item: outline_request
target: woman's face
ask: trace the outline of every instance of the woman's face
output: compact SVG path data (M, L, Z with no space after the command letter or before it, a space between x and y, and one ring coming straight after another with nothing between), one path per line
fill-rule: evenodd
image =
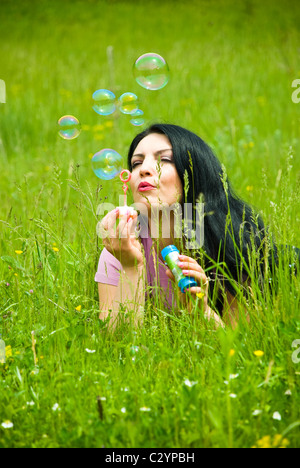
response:
M171 143L165 134L152 133L141 140L137 146L131 158L131 163L132 167L130 185L135 203L141 203L146 204L148 209L153 205L164 204L172 205L177 202L181 203L183 192L182 184L177 172L173 158L173 153ZM145 197L150 201L148 202Z

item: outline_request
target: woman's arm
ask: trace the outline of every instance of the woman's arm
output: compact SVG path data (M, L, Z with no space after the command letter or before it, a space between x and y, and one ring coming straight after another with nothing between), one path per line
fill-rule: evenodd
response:
M243 307L233 295L227 291L226 294L226 299L224 304L223 313L224 320L226 324L230 324L232 328L236 327L241 317L241 313L246 318L247 322L250 322L250 318L247 312Z
M133 322L136 327L142 322L145 299L145 281L144 274L145 268L142 266L138 267L128 268L121 271L118 286L108 285L109 284L98 283L99 301L100 313L99 317L101 320L105 320L110 316L110 327L115 328L122 318L121 316L120 305L123 305L128 310L133 312Z
M120 215L119 210L116 209L106 215L99 224L99 229L103 237L103 243L106 249L117 262L119 269L119 278L116 286L106 284L105 280L110 274L114 276L116 266L106 271L106 266L104 261L99 267L101 271L99 275L102 281L98 284L100 312L100 319L106 319L110 316L110 327L115 328L121 318L120 309L120 304L126 309L133 312L133 321L136 326L141 318L141 310L143 313L145 298L145 284L144 273L146 268L144 255L142 251L142 246L140 242L136 237L134 230L137 219L137 212L134 213L133 217L127 213ZM119 217L119 224L116 228L116 221Z

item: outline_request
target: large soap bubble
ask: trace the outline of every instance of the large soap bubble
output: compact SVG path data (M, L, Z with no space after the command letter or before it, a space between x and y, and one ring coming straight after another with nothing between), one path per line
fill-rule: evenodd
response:
M134 64L133 68L133 72L135 79L139 85L146 89L151 90L157 90L161 89L166 86L169 80L169 68L167 63L164 58L159 55L155 53L146 53L138 58Z
M103 180L110 180L112 179L121 172L123 163L122 158L119 153L112 149L106 148L94 154L91 161L92 163L92 167L94 172L97 177Z

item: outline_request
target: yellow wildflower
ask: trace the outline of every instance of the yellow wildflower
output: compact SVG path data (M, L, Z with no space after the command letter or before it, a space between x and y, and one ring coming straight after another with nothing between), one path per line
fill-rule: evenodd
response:
M270 436L268 435L263 437L255 443L257 444L251 447L254 448L269 448L267 449L276 448L286 448L289 444L289 443L288 439L284 438L283 439L281 434L276 434L272 440Z
M99 141L103 140L104 138L105 137L101 134L95 134L94 136L94 140Z
M272 448L271 441L271 437L268 435L261 438L261 439L257 441L257 446L260 448Z
M110 128L112 128L114 126L114 122L111 120L107 121L103 124L107 127Z
M254 350L254 355L257 357L262 357L264 354L264 352L260 350L256 350L255 352Z
M253 186L248 185L246 188L246 189L248 192L253 191Z
M95 131L95 132L104 130L104 125L100 124L95 125L93 127L93 131Z
M202 292L198 293L195 295L200 299L201 299L206 295Z
M79 312L81 311L82 307L81 305L78 306L74 309Z
M234 349L230 349L229 353L229 357L230 357L234 356L235 352L235 350Z
M5 354L6 358L10 358L12 355L12 350L10 345L9 345L5 347Z
M15 250L15 253L19 255L20 255L24 252L21 250Z
M91 127L89 126L91 125L83 124L82 126L82 130L85 131L89 131Z
M59 249L57 247L53 247L53 251L55 252L59 252Z
M257 99L258 104L262 107L264 107L266 104L266 100L265 96L258 96Z

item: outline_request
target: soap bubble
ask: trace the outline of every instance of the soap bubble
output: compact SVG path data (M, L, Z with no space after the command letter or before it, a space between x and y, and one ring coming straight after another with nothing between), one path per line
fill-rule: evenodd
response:
M169 79L169 68L167 63L164 58L159 55L155 53L146 53L138 58L134 64L133 69L133 73L136 80L139 85L146 89L151 90L158 90L163 88L168 83Z
M123 163L122 158L119 153L112 149L103 149L92 156L92 167L94 172L97 177L103 180L110 180L114 178L118 174L121 172Z
M116 97L112 91L105 89L100 89L94 92L92 97L94 101L93 110L100 115L106 116L112 114L116 109Z
M138 98L135 94L130 92L126 92L119 97L120 110L123 114L127 114L131 115L132 114L138 110Z
M144 113L142 110L138 109L132 115L131 113L131 118L130 123L135 126L139 126L143 125L145 121L143 117Z
M133 344L130 348L130 354L135 355L139 352L139 347L134 345Z
M71 115L65 115L58 120L59 135L64 139L70 140L74 139L78 137L81 131L81 126L79 120L75 117Z

